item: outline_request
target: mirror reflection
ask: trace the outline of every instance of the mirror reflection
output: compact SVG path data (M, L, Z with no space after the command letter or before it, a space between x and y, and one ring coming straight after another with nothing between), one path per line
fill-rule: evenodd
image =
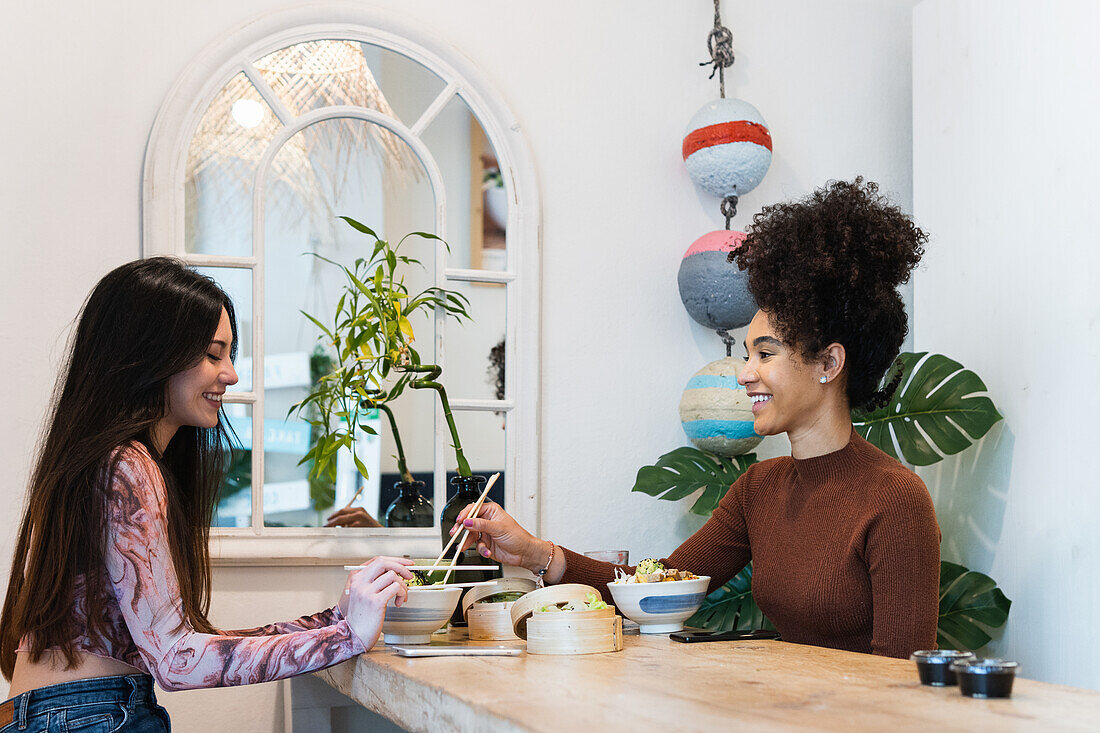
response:
M357 420L378 435L361 435L356 452L368 471L365 479L348 451L340 450L335 477L309 477L310 461L300 461L320 437L305 415L291 411L332 367L334 351L303 311L328 324L334 315L344 275L339 265L353 267L357 258L370 258L372 241L337 217L349 215L386 238L397 239L410 231L436 231L435 195L423 163L401 138L380 125L352 118L319 122L295 134L276 154L265 178L263 274L263 415L256 415L264 429L263 524L270 527L323 526L333 513L352 505L337 521L354 526L383 526L392 504L406 494L389 516L396 526L429 526L438 516L447 488L434 486L436 444L441 442L448 478L454 474L455 459L434 391L408 391L391 405L412 483L400 479L397 445L386 413L364 408ZM253 254L252 191L258 164L281 126L273 108L283 106L292 115L335 104L369 107L412 127L443 89L443 81L419 64L387 49L345 41L316 41L290 46L253 62L278 101L270 104L243 73L233 78L214 99L202 119L188 154L186 252L247 257ZM441 108L421 136L440 171L447 204L443 235L450 246L447 268L506 270L507 198L494 151L466 103L456 95ZM448 282L445 286L469 298L472 322L445 324L447 365L441 380L453 399L504 399L503 366L506 286L492 283ZM251 520L251 408L245 404L225 407L241 443L218 507L216 526L249 526ZM472 469L489 473L504 469L504 415L454 412ZM436 283L436 243L410 238L403 253L423 264L403 268L406 288L413 294ZM248 340L254 325L249 270L210 268L238 305L242 341ZM436 362L436 322L429 312L408 317L422 361ZM240 392L252 389L250 342L239 360ZM503 480L494 491L502 499Z

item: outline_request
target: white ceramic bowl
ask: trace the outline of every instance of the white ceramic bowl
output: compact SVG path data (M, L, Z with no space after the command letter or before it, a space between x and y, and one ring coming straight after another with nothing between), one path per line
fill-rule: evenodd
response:
M388 602L382 628L385 644L426 644L430 642L431 634L447 624L458 603L463 589L456 587L435 589L428 587L413 587L408 589L408 600L400 607L396 607L392 599Z
M641 633L650 634L663 634L678 631L683 628L683 622L698 610L706 595L710 577L702 576L697 579L651 583L608 584L617 609L625 616L639 624Z

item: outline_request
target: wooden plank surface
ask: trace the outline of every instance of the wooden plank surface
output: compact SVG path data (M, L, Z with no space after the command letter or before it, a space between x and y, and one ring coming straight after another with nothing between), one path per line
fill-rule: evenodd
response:
M380 643L368 654L316 674L363 705L414 731L551 731L574 730L613 731L713 731L737 722L749 730L931 730L1096 730L1100 720L1100 692L1017 679L1011 699L984 700L961 697L957 687L935 688L920 685L912 662L774 641L677 643L664 636L639 636L636 631L625 636L622 652L576 656L402 658ZM465 630L452 630L445 639L465 641ZM523 646L523 642L476 642L483 645Z

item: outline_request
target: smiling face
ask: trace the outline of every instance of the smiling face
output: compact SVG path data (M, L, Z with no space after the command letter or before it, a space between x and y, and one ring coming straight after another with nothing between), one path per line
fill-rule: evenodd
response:
M180 426L211 428L218 424L218 415L226 389L237 382L238 378L230 357L232 344L232 329L228 314L223 308L217 330L203 357L193 367L168 378L168 413L157 426L158 447L162 450Z
M747 362L737 378L753 401L754 429L759 435L771 435L796 432L817 422L826 406L824 400L825 392L819 378L826 374L823 364L805 362L796 348L782 340L764 311L758 311L750 324L745 344L747 351Z

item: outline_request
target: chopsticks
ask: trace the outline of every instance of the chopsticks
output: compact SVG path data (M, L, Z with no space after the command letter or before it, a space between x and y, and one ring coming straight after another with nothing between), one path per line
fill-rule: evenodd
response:
M459 583L443 583L413 587L421 589L438 589L456 587L466 588L485 585L490 585L496 583L497 579L484 581ZM482 569L483 569L488 566L483 566Z
M458 571L473 570L483 571L488 570L496 570L501 567L498 565L442 565L422 566L414 565L409 567L410 570L421 571L432 571L449 569ZM363 563L362 565L346 565L342 568L348 571L368 567Z
M476 517L494 483L499 477L499 471L491 476L484 490L473 507L467 518L472 516ZM469 527L463 529L462 538L458 544L458 548L455 553L452 565L456 564L463 545L469 534ZM438 564L446 554L458 536L458 532L456 532L446 546L440 556L436 560L433 565ZM446 584L450 576L451 572L449 569L443 578L443 584Z
M353 495L351 498L343 508L343 510L350 508L366 487L366 483L363 483Z

